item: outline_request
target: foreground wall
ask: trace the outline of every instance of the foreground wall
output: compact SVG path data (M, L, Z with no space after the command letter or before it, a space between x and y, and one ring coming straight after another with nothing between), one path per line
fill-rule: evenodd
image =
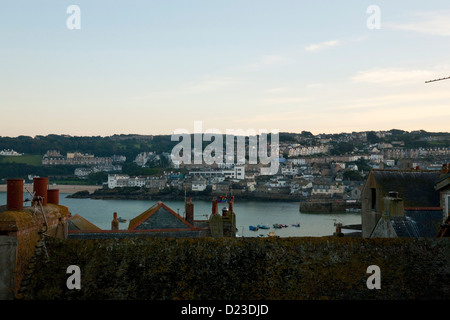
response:
M50 261L39 261L23 299L214 299L237 300L244 299L447 299L450 295L450 242L446 239L368 239L323 237L325 238L234 238L164 239L146 238L95 240L65 240L49 239L47 245ZM381 289L368 289L367 280L370 276L366 269L372 265L379 266L381 273ZM79 267L81 289L68 290L66 283L71 274L66 271L71 264Z

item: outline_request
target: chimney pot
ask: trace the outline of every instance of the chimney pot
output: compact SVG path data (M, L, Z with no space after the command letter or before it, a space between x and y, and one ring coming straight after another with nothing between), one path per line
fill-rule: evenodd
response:
M51 189L47 191L48 199L48 203L59 205L59 190L57 189Z
M390 191L389 193L389 197L396 198L398 198L398 192L396 191Z
M212 201L212 214L219 214L218 209L218 202L217 198L214 198Z
M33 190L35 194L35 197L40 197L42 198L41 202L43 206L47 205L48 197L48 193L47 189L48 183L48 178L34 178L33 181Z
M191 198L188 198L188 199L185 205L186 220L190 223L192 224L194 220L194 205Z
M119 230L119 222L117 218L117 212L114 212L113 215L113 219L111 225L111 230Z
M7 210L16 210L20 211L23 210L23 179L7 179Z

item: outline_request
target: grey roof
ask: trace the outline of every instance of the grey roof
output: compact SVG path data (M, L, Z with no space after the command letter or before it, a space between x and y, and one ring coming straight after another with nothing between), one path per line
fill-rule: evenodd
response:
M440 171L421 171L409 170L405 171L399 170L373 170L372 173L377 183L381 187L383 195L387 195L390 191L394 191L398 192L398 196L404 200L405 207L440 207L439 193L435 189L435 183L440 177Z
M434 237L438 234L439 228L442 222L443 216L443 210L405 210L405 216L401 217L392 217L390 220L393 227L398 237L412 237L416 238L421 237Z

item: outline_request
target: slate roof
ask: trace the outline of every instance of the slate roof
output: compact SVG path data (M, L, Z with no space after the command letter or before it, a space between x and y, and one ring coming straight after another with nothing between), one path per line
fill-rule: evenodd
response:
M427 208L425 209L417 209L405 210L405 215L402 217L391 217L390 221L398 237L411 237L415 238L424 237L433 238L438 234L439 228L442 222L443 215L443 211L438 209Z
M129 226L128 230L162 230L189 229L194 230L196 228L186 220L163 203L162 202L158 202L136 217L130 220Z
M101 229L84 218L77 214L75 214L75 215L69 218L68 221L68 230L71 231L100 231Z
M398 191L398 196L404 200L405 207L440 207L440 201L439 194L435 189L435 183L440 178L441 172L439 171L427 171L405 170L373 170L372 173L378 185L381 189L384 196L388 195L389 191Z
M436 182L436 190L440 190L446 188L450 185L450 173L447 173L447 174L440 176L440 177Z

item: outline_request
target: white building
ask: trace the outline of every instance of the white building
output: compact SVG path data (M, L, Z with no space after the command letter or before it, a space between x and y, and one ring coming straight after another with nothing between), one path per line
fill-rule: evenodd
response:
M74 175L80 178L86 177L90 174L94 172L92 168L76 168L74 172Z
M124 174L109 174L108 177L108 187L109 189L113 189L117 187L122 187L127 186L129 176Z
M336 194L340 194L340 195L344 194L345 190L345 186L343 185L314 185L311 194L314 195L322 195L331 196Z
M19 153L14 150L4 150L0 151L0 156L21 156L24 154L20 153Z
M192 191L204 191L207 187L207 183L206 179L201 176L196 176L192 181L192 188L191 186Z
M232 179L243 180L245 179L245 166L243 165L236 165L233 169L211 170L190 171L188 175L199 175L205 177L210 177L223 176L226 178Z

